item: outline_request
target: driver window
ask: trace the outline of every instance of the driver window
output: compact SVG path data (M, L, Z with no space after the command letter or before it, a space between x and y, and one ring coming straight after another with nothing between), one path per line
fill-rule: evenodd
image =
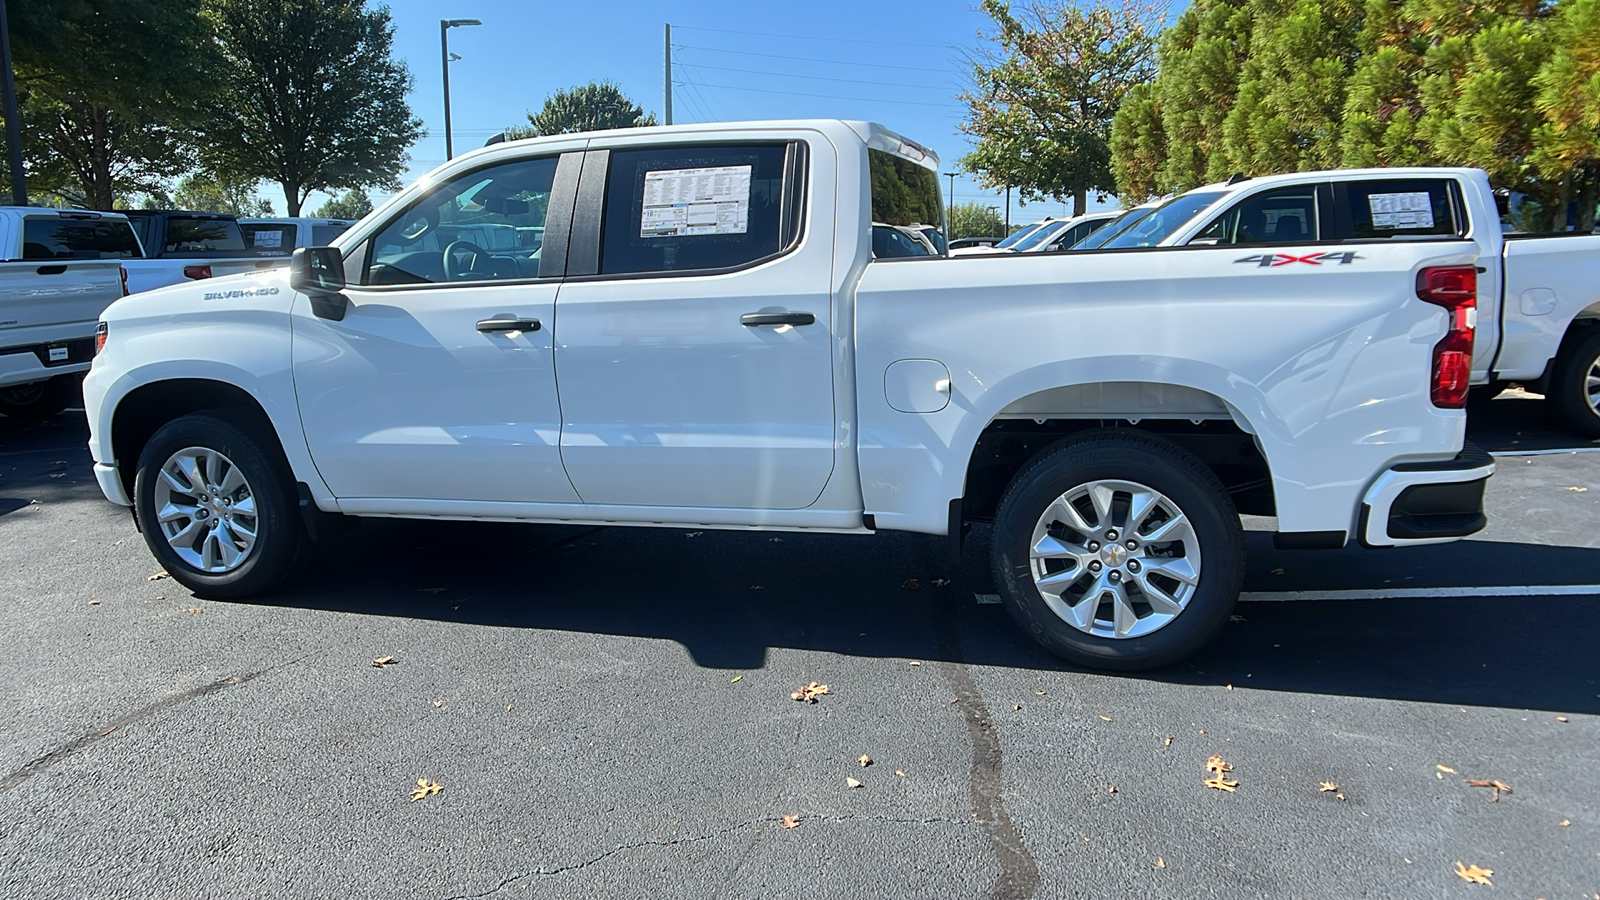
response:
M538 277L547 208L557 165L557 157L513 161L463 174L439 186L390 221L374 238L361 283L367 285L391 285L481 282Z

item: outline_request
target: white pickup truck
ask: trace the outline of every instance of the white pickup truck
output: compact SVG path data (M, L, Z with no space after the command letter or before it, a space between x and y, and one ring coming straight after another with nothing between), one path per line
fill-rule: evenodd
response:
M1079 246L1112 249L1275 244L1287 250L1257 257L1261 266L1273 268L1328 264L1310 249L1358 240L1472 240L1478 247L1479 298L1470 377L1480 396L1491 397L1511 382L1522 382L1548 397L1565 423L1584 434L1600 436L1600 234L1502 234L1486 174L1476 169L1365 169L1285 174L1200 187L1162 205L1145 205L1110 224Z
M1366 185L1372 195L1438 190L1464 204L1448 234L1361 233L1254 245L1001 256L872 258L871 225L940 221L936 156L876 124L820 120L629 129L501 143L454 159L387 202L328 247L297 250L289 269L140 293L114 304L101 319L104 344L84 385L96 475L107 498L131 507L153 553L176 580L205 597L258 595L285 582L309 541L342 516L945 535L957 552L966 522L993 521L993 572L1010 614L1044 647L1081 664L1122 670L1168 664L1194 651L1228 618L1245 570L1241 513L1275 516L1283 547L1395 546L1453 540L1483 528L1482 492L1494 462L1462 441L1480 247L1468 223L1494 222L1492 200L1446 174L1404 173ZM483 248L464 235L540 229L538 247ZM1327 194L1338 218L1348 193Z
M78 384L93 359L96 322L106 307L126 294L124 263L140 258L140 246L127 220L122 214L26 207L2 207L0 211L0 312L0 414L15 418L43 418L79 402Z

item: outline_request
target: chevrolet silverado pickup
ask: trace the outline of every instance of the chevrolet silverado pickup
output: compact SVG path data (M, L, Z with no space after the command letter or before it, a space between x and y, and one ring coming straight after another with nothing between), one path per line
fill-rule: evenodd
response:
M126 214L138 234L144 250L144 258L127 266L130 293L137 293L184 282L258 271L287 265L292 246L248 246L238 220L230 214L163 210L127 210Z
M1518 234L1502 232L1486 173L1472 168L1392 169L1376 168L1285 174L1200 187L1158 206L1146 216L1123 216L1079 246L1117 249L1274 244L1275 253L1254 256L1256 264L1269 268L1340 264L1344 258L1306 252L1316 248L1361 242L1469 239L1477 246L1479 294L1470 377L1480 396L1491 397L1510 383L1523 383L1544 396L1565 424L1587 435L1600 436L1600 233Z
M26 207L0 207L0 248L5 258L0 264L0 412L12 418L44 418L80 401L79 384L92 359L98 317L110 303L126 294L124 265L141 257L140 246L126 218L122 214Z
M1273 516L1282 547L1396 546L1455 540L1483 528L1482 492L1494 462L1463 440L1481 249L1473 217L1437 214L1445 228L1373 230L1368 197L1421 192L1482 204L1450 175L1407 170L1328 197L1335 229L1310 245L1278 215L1275 235L1220 234L1210 245L1060 253L873 258L873 225L941 222L937 156L874 123L813 120L641 128L500 143L451 160L374 211L327 247L297 249L289 269L171 287L118 300L101 318L103 346L84 385L97 480L108 499L131 508L153 554L175 579L204 597L256 596L286 582L310 540L354 516L944 536L955 554L970 522L993 523L992 571L1010 615L1041 645L1081 665L1127 670L1168 664L1198 649L1230 615L1245 570L1241 514ZM1257 217L1248 195L1216 215Z

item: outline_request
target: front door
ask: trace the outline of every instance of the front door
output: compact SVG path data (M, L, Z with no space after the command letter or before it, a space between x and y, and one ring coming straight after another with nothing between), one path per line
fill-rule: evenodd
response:
M554 155L509 160L447 174L366 239L347 267L349 308L342 322L316 317L304 295L294 305L294 376L306 438L317 469L336 497L418 501L413 513L440 509L421 501L578 502L561 466L552 330L561 266L543 260L547 210L571 207L579 156L571 153L564 161ZM565 213L550 218L565 228Z
M832 472L835 455L831 286L833 197L815 198L807 188L808 167L816 184L832 185L833 150L825 143L729 140L713 144L672 144L590 151L584 163L566 277L557 305L556 360L563 414L560 456L585 504L797 510L816 501Z

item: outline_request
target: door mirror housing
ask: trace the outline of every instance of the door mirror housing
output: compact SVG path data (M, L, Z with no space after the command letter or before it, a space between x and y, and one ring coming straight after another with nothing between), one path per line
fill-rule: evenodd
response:
M290 261L290 285L293 290L306 294L310 301L313 314L333 321L343 321L349 302L342 292L346 286L343 257L338 249L333 247L295 248Z

